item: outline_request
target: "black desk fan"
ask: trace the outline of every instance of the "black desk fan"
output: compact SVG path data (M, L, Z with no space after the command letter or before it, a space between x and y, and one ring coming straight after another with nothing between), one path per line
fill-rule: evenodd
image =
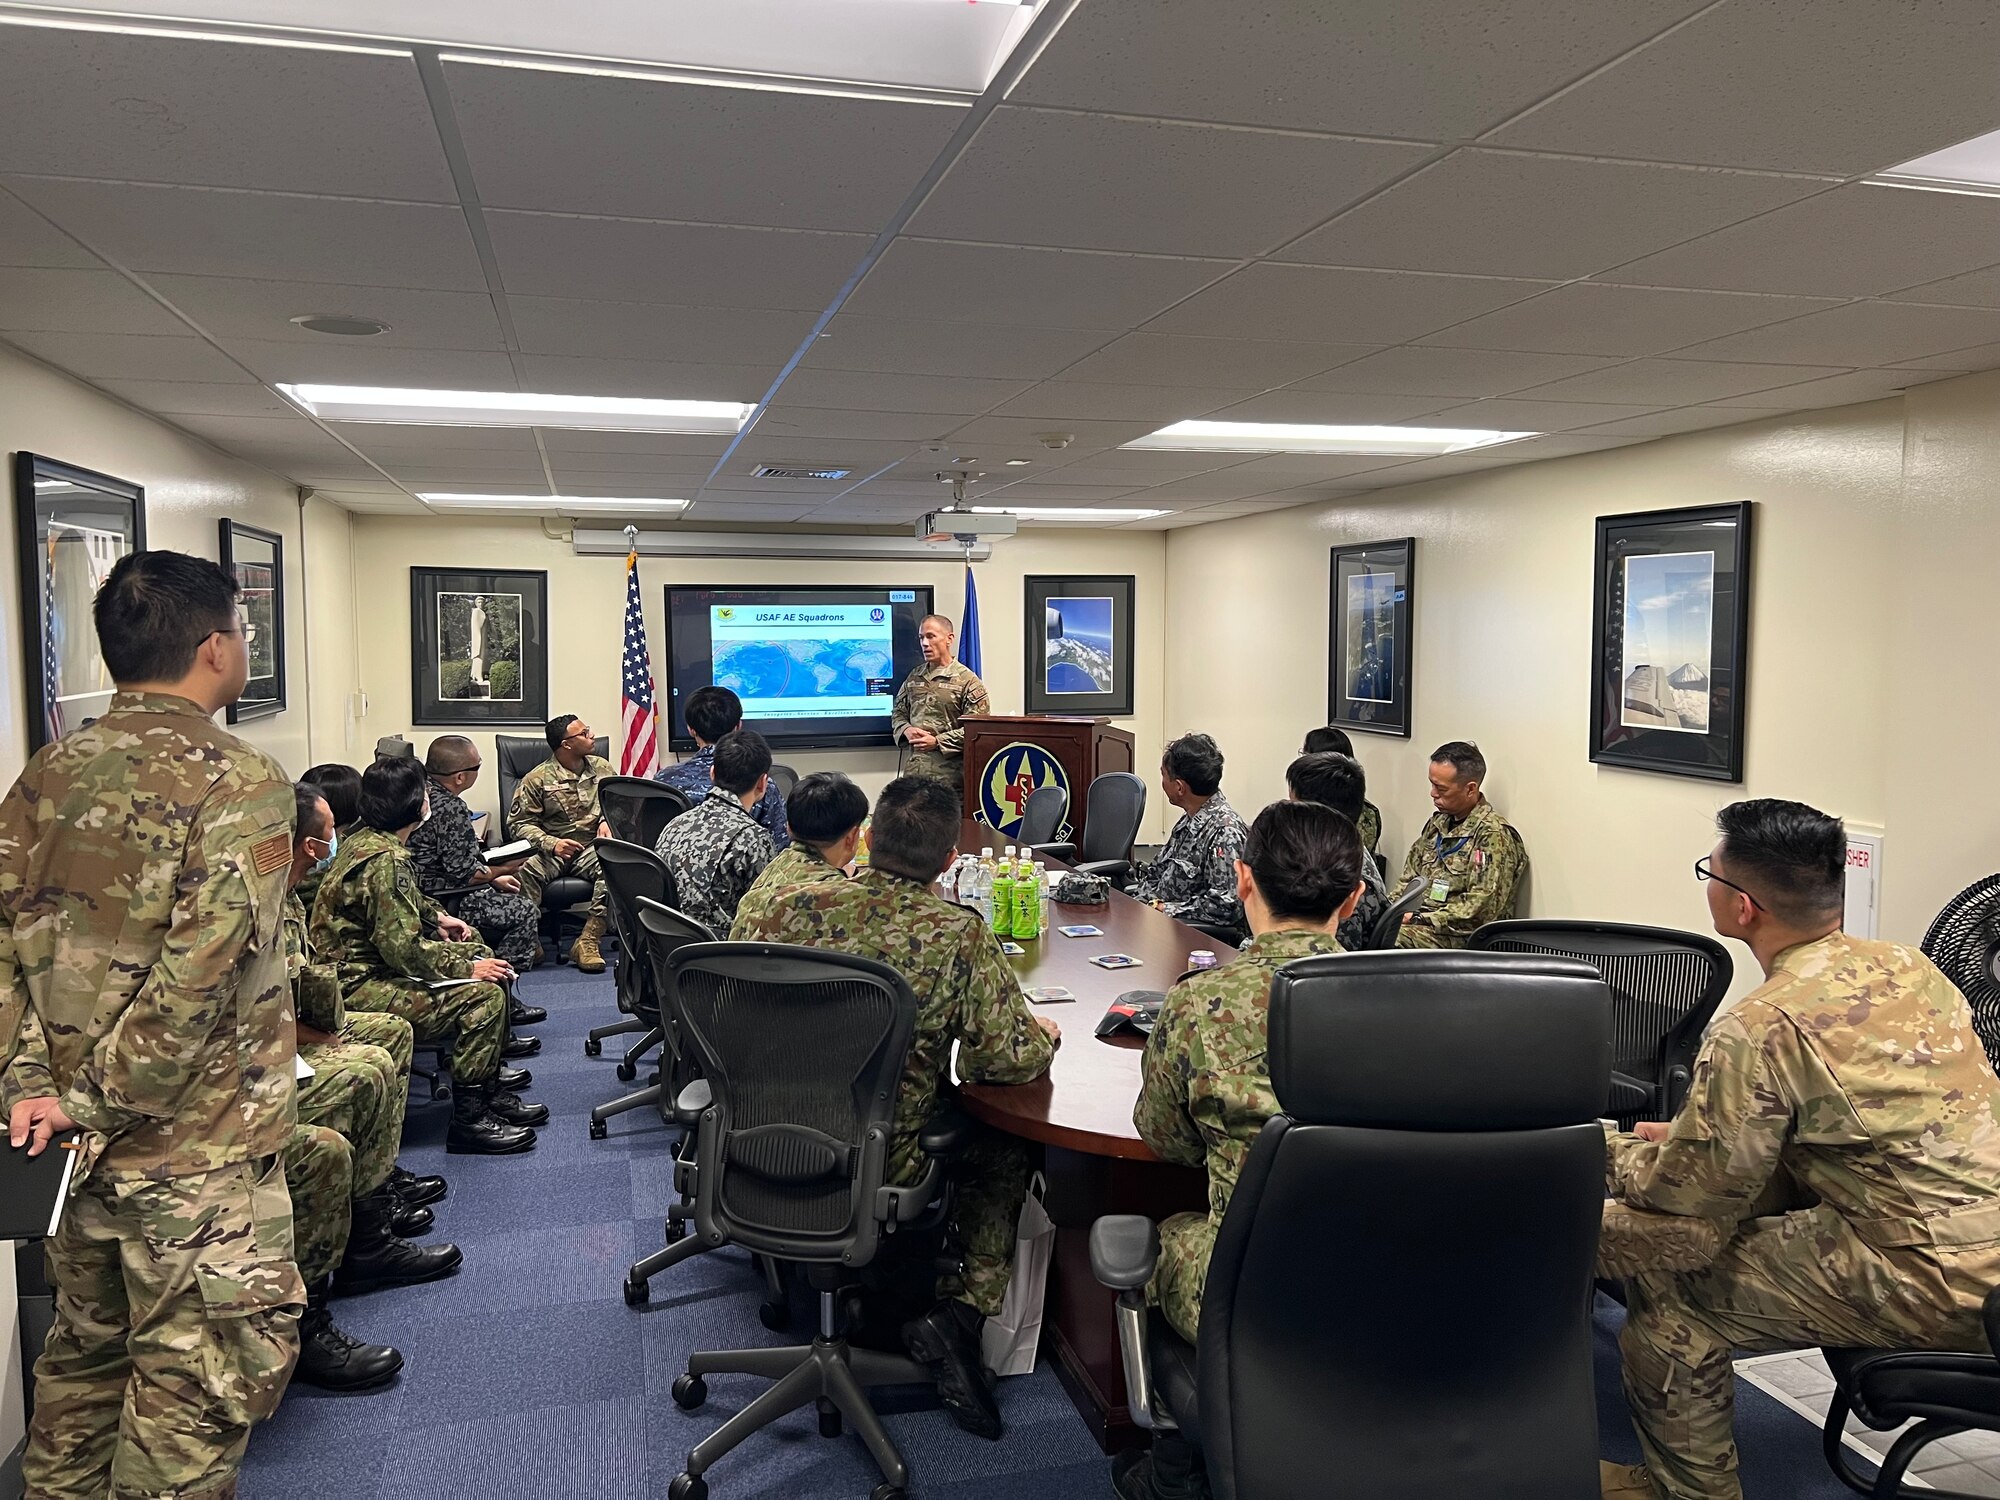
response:
M1975 1029L1990 1059L2000 1068L2000 873L1977 882L1954 897L1936 917L1921 944L1921 949L1967 998L1973 1014Z

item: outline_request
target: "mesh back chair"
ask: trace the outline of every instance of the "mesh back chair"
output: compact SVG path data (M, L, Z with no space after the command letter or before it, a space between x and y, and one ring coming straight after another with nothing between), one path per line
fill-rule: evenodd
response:
M552 756L545 737L495 735L496 758L499 763L500 843L511 842L510 815L515 792L522 777ZM546 883L542 895L541 928L548 953L554 957L560 946L560 915L590 902L593 885L573 875L563 875ZM608 758L609 740L601 736L593 742L592 754Z
M1120 885L1130 873L1132 849L1144 814L1147 794L1145 782L1130 772L1114 772L1097 776L1090 784L1080 846L1063 842L1036 848L1057 859L1078 861L1072 867L1082 873L1101 875Z
M1050 783L1036 789L1026 799L1016 836L1017 842L1033 848L1049 844L1057 838L1067 813L1069 800L1067 789Z
M673 1250L676 1258L727 1243L805 1266L819 1303L819 1332L810 1347L694 1352L671 1393L688 1410L706 1400L706 1374L753 1374L776 1382L693 1449L668 1491L673 1500L704 1500L703 1473L745 1438L802 1405L818 1403L823 1434L837 1435L843 1418L854 1426L885 1477L877 1499L901 1495L909 1473L864 1393L869 1386L926 1382L923 1367L908 1359L849 1346L840 1325L837 1294L875 1257L885 1235L922 1217L943 1188L943 1157L962 1147L962 1132L925 1132L929 1165L922 1183L906 1188L888 1184L891 1123L905 1057L915 1026L917 1002L905 979L884 964L829 951L746 942L681 947L668 958L676 1004L703 1076L676 1105L700 1110L692 1162L694 1235Z
M689 809L689 799L676 788L645 778L618 776L603 779L599 784L601 812L615 839L650 850L656 847L660 835L671 820Z
M774 762L770 767L769 774L772 784L778 787L781 797L788 800L799 779L799 775L795 768L786 764Z
M1370 951L1395 949L1404 917L1420 907L1426 887L1421 877L1414 877L1395 898L1376 920L1368 945Z
M1204 1452L1211 1491L1222 1500L1317 1500L1332 1493L1392 1500L1589 1500L1599 1495L1590 1300L1603 1190L1605 1140L1597 1119L1610 1065L1608 998L1599 974L1576 960L1454 952L1343 954L1295 961L1280 970L1270 994L1268 1059L1278 1113L1256 1138L1217 1235L1203 1294L1198 1348L1186 1344L1143 1296L1159 1252L1157 1228L1144 1218L1098 1219L1089 1246L1097 1278L1120 1292L1116 1317L1135 1422L1172 1428Z
M632 1019L591 1031L585 1042L586 1055L599 1055L603 1038L637 1031L642 1034L620 1062L616 1072L622 1081L633 1081L644 1053L665 1041L660 1004L638 917L640 899L666 903L673 899L671 878L661 860L650 849L613 839L594 840L605 882L610 920L619 942L614 979L618 1008ZM663 1097L661 1087L654 1085L592 1109L589 1132L593 1139L605 1139L608 1119L648 1104L660 1105Z
M1727 951L1712 937L1668 929L1575 921L1530 919L1495 922L1479 929L1468 942L1472 950L1571 956L1590 964L1601 972L1612 995L1613 1071L1605 1112L1626 1128L1638 1120L1669 1120L1676 1114L1688 1090L1693 1062L1706 1027L1733 980L1733 963Z

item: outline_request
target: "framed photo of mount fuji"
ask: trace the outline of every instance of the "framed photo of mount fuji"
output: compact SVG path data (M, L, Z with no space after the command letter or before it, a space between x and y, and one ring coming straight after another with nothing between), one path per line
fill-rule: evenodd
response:
M1734 783L1742 780L1752 506L1748 502L1597 518L1593 593L1591 738L1590 759L1596 763Z
M1133 657L1135 575L1038 575L1025 578L1025 713L1120 718L1134 713Z

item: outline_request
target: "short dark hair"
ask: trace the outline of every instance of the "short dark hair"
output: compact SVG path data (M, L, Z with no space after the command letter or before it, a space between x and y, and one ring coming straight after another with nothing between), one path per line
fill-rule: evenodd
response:
M1274 917L1323 923L1332 918L1360 882L1363 850L1354 822L1318 802L1274 802L1262 810L1251 825L1241 857L1248 866L1267 908Z
M1219 787L1224 767L1223 755L1212 738L1206 734L1192 733L1181 736L1168 744L1163 752L1162 765L1175 778L1186 782L1197 796L1212 796Z
M572 714L553 717L547 723L545 731L548 744L552 752L560 746L569 733L569 726L580 721Z
M475 743L466 736L453 734L435 737L428 745L424 763L426 771L433 776L445 776L471 768L480 758Z
M726 734L716 742L712 777L715 785L737 796L747 793L769 772L772 762L770 747L764 737L755 731L739 729Z
M1349 755L1335 752L1301 754L1288 767L1286 773L1288 788L1297 800L1328 806L1358 824L1365 805L1366 790L1365 773L1359 763Z
M394 832L421 820L427 792L427 776L422 766L413 758L379 759L362 773L360 795L360 820L365 827L387 832Z
M939 873L958 838L962 819L959 793L943 781L905 775L890 782L877 799L870 829L870 862L907 878L929 881Z
M707 744L716 744L727 734L741 726L743 715L741 700L735 692L723 687L710 685L695 690L688 698L685 709L685 718L689 731Z
M294 811L294 839L295 843L308 836L309 825L316 819L316 809L327 800L318 787L305 781L294 783L295 802Z
M328 803L333 815L336 828L348 828L359 819L362 773L353 767L338 763L325 763L308 769L300 779L304 783L314 786Z
M1316 754L1334 752L1351 757L1355 754L1349 734L1336 726L1328 725L1310 731L1306 734L1302 749L1304 754Z
M1451 764L1459 781L1483 781L1487 771L1487 763L1476 744L1468 741L1451 741L1439 746L1430 756L1430 764Z
M1765 798L1735 802L1723 808L1717 816L1723 852L1731 877L1751 886L1754 899L1788 924L1800 928L1815 926L1843 910L1847 842L1842 820L1797 801Z
M850 777L838 772L819 772L804 777L796 784L786 800L787 823L793 838L808 845L823 847L836 843L861 824L869 816L869 803L866 795Z
M144 551L120 557L97 592L92 607L100 653L113 683L177 683L192 669L199 647L212 635L237 629L236 606L240 588L216 562L175 551Z

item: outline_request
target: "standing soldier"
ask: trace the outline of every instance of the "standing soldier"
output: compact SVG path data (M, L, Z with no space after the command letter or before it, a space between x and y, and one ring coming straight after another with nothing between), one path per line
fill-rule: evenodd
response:
M118 689L102 717L38 752L0 805L0 1101L9 1113L11 1146L39 1153L56 1133L82 1127L71 1199L45 1254L55 1290L55 1322L35 1368L37 1399L23 1466L28 1493L41 1497L231 1495L252 1426L274 1412L296 1359L304 1293L281 1157L295 1127L293 1022L280 924L292 843L293 790L277 764L211 722L245 687L249 664L236 584L212 561L156 550L119 559L93 602L100 653Z
M616 773L609 761L593 753L594 739L589 725L573 716L560 715L550 720L545 729L552 756L520 779L507 817L510 836L528 839L536 849L519 873L521 892L540 911L542 894L550 880L569 873L594 884L589 917L571 952L578 970L585 973L602 973L606 967L599 945L607 930L607 893L591 840L611 834L601 815L598 782Z
M1481 788L1488 767L1476 744L1450 741L1432 754L1428 780L1436 812L1425 824L1407 855L1399 886L1421 877L1426 886L1419 909L1405 916L1396 946L1406 948L1462 948L1481 925L1513 916L1518 883L1529 863L1521 837L1484 798Z
M907 774L941 780L962 793L964 781L963 758L964 720L990 713L988 690L978 676L954 658L955 632L950 618L929 614L920 624L919 638L925 660L902 683L892 709L892 738L902 738L912 752Z

